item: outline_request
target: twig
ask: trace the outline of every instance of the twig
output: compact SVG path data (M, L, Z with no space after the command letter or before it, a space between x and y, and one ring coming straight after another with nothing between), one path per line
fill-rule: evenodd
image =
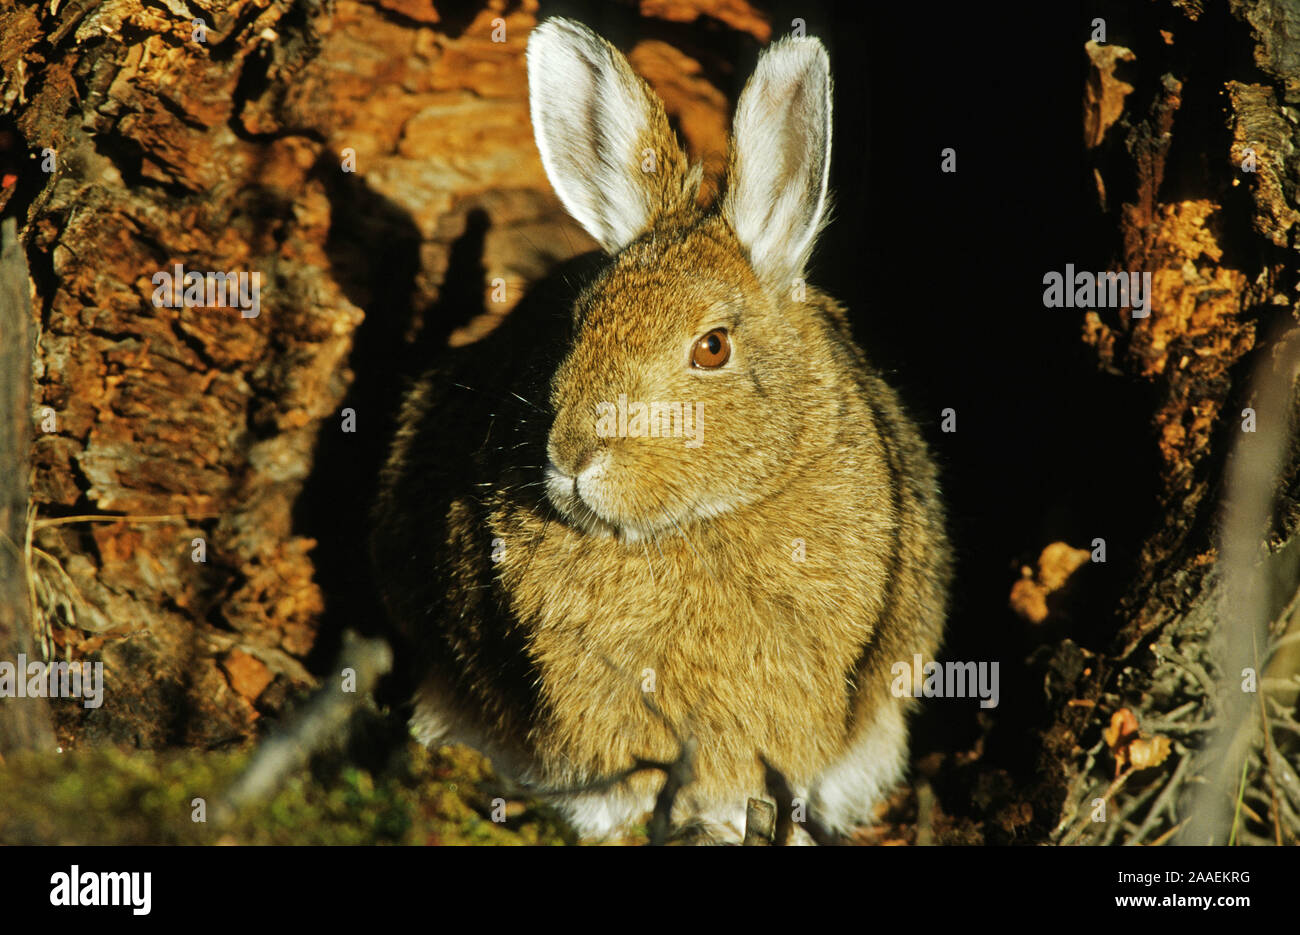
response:
M1072 782L1070 800L1072 804L1068 810L1063 810L1062 816L1052 834L1053 838L1065 833L1075 820L1091 786L1089 778L1097 756L1106 745L1104 740L1099 740L1087 753L1084 765ZM1076 787L1081 787L1082 791L1078 796L1073 795Z
M1247 758L1243 758L1242 769L1240 781L1237 794L1236 807L1234 811L1233 821L1228 842L1228 846L1234 846L1235 844L1239 826L1240 815L1243 807L1246 776L1249 763Z
M777 822L775 832L775 843L779 845L787 844L793 824L792 818L794 795L784 774L770 764L761 754L759 758L764 768L766 790L776 803L777 811ZM801 824L809 835L818 845L829 846L839 844L837 836L824 827L813 813L807 812Z
M1105 802L1109 802L1113 795L1121 789L1127 780L1133 774L1134 770L1131 766L1114 779L1100 798ZM1082 833L1087 826L1094 823L1089 815L1082 818L1061 842L1061 846L1067 846Z
M214 813L216 823L225 824L232 820L241 808L270 797L290 774L305 765L313 754L327 747L341 735L354 710L369 697L379 679L392 668L392 650L382 639L362 639L349 630L345 635L337 670L349 667L355 671L355 691L344 691L340 679L329 679L290 720L258 747L247 766L217 803Z
M677 759L668 764L654 764L665 772L665 779L657 797L649 828L649 845L654 846L663 845L667 839L671 824L671 813L677 794L694 780L693 764L696 747L695 738L689 738L681 746L681 751Z
M1200 700L1193 699L1166 713L1162 723L1171 723L1179 721L1184 715L1200 707Z
M204 514L122 515L94 514L34 519L31 524L33 529L38 530L53 527L78 523L99 522L119 522L136 523L194 521L218 518L223 514L217 513Z
M1188 659L1169 647L1164 647L1159 650L1159 654L1192 675L1199 684L1208 700L1217 707L1217 690L1213 680L1202 666L1195 662Z
M931 786L928 780L922 779L919 783L916 791L918 815L916 824L917 828L916 846L929 846L934 844L935 837L933 823L935 797Z
M1177 766L1149 811L1146 818L1138 829L1130 843L1139 844L1144 837L1151 831L1159 820L1162 813L1173 804L1176 793L1182 786L1182 778L1189 768L1192 757L1186 754L1181 757Z
M1136 830L1136 826L1128 820L1133 815L1153 796L1160 790L1159 786L1153 784L1128 800L1117 811L1115 815L1106 822L1106 830L1102 833L1100 842L1101 846L1109 846L1121 832L1131 828Z
M743 839L743 846L766 846L775 842L776 807L773 803L761 798L749 798L747 802L745 831Z
M1148 846L1161 846L1165 844L1180 831L1187 824L1187 818L1183 821L1178 823L1163 834L1154 841Z
M1176 734L1190 734L1214 730L1218 728L1221 722L1218 718L1211 718L1205 721L1189 724L1159 720L1143 721L1143 729L1151 733Z

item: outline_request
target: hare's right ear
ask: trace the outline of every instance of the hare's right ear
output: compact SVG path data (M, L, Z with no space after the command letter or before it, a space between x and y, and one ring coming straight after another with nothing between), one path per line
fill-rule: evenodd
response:
M615 253L645 231L658 216L675 211L693 199L692 184L698 182L698 173L687 173L686 158L669 125L660 101L613 46L577 22L553 17L535 28L528 39L527 58L531 116L536 142L548 178L566 210L610 253Z

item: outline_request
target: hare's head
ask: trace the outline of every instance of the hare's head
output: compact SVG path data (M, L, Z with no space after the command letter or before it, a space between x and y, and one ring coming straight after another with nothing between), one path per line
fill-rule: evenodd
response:
M738 102L724 195L712 207L697 204L701 172L690 166L655 95L616 49L578 23L552 18L533 31L528 47L531 117L547 176L567 210L599 243L612 260L575 303L573 343L551 386L555 418L548 439L547 493L557 508L578 525L635 541L730 511L768 495L807 453L811 436L832 432L825 415L851 383L817 313L803 302L802 275L827 210L831 99L827 55L818 40L782 39L765 52Z

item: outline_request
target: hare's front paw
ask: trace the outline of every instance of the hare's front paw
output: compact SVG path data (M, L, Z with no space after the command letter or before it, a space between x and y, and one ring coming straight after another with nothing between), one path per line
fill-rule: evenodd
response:
M656 803L653 795L638 795L625 788L618 788L599 793L584 793L567 796L556 804L581 837L588 840L615 840L629 836L635 829L648 823ZM702 809L693 808L686 800L690 797L684 792L676 807L670 836L673 841L708 844L741 844L744 838L747 812L747 798Z

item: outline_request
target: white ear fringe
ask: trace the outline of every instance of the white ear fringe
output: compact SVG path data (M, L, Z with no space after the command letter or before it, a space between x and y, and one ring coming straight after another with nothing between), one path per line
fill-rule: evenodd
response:
M547 176L565 208L609 253L616 252L640 234L650 222L651 203L643 177L640 152L650 120L650 104L644 89L622 54L580 23L554 17L537 26L530 35L527 48L530 111L536 142Z
M809 37L782 39L763 55L740 98L734 123L732 173L724 210L761 280L774 283L801 277L826 216L831 145L831 87L828 56L819 40Z

